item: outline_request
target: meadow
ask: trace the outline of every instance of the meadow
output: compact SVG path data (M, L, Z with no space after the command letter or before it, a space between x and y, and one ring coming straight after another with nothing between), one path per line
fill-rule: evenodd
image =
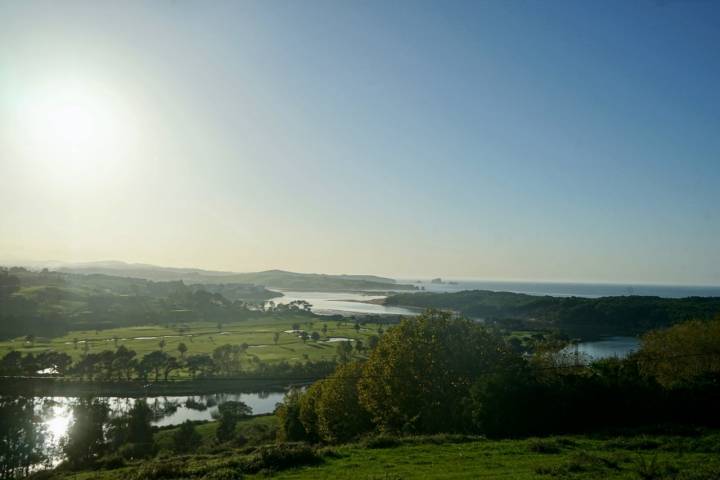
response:
M368 337L378 334L379 324L364 324L357 329L351 321L321 320L303 315L282 314L275 317L264 316L231 323L197 322L173 326L149 325L114 328L102 330L74 330L65 335L52 338L35 337L30 339L21 337L0 342L0 357L14 350L24 353L38 353L50 350L67 353L77 360L85 352L97 352L105 350L114 350L121 345L136 352L139 357L153 351L162 349L172 355L181 356L178 347L182 342L187 348L185 356L204 353L211 354L214 349L224 344L239 345L244 343L249 345L241 362L247 365L259 361L272 363L281 361L294 362L333 360L337 353L338 339L349 339L354 343L360 341L367 345ZM292 330L293 324L299 324L300 328L308 333L317 332L320 336L319 340L308 339L304 341ZM176 376L185 376L185 371L177 371ZM276 344L275 333L279 334Z
M720 433L711 431L697 431L684 435L625 435L609 434L589 436L578 435L512 440L490 440L479 437L448 435L405 437L369 437L356 443L330 447L319 447L297 466L288 465L284 468L241 474L237 466L243 461L252 462L261 450L250 447L212 452L215 421L196 426L203 439L203 446L194 455L172 456L169 450L170 440L175 429L167 429L156 433L156 441L162 451L154 461L130 463L115 469L67 473L57 470L48 478L114 480L129 478L147 480L162 478L171 469L175 478L219 479L224 478L265 478L269 475L278 479L349 479L390 480L432 478L453 479L491 478L534 479L681 479L694 480L718 478L720 471ZM273 427L275 416L260 416L239 423L238 431L249 432L261 425Z

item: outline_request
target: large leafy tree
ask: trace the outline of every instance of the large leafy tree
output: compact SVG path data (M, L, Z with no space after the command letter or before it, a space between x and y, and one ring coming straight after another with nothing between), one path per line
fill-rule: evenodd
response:
M638 357L642 372L654 378L661 384L667 387L676 387L692 383L704 377L708 379L716 379L720 373L720 316L713 321L693 320L678 324L666 329L652 331L644 335Z
M362 365L358 363L349 363L338 367L334 374L323 381L319 397L316 401L315 407L317 416L317 428L319 435L323 440L334 443L347 441L368 430L371 426L370 418L366 410L360 405L358 397L358 382L362 374Z
M430 433L448 431L462 431L470 429L468 397L470 388L479 376L503 367L515 357L499 333L466 319L454 318L450 313L430 310L415 318L403 320L399 325L389 330L380 340L364 366L358 385L360 403L370 414L373 422L383 431L403 431L409 433Z

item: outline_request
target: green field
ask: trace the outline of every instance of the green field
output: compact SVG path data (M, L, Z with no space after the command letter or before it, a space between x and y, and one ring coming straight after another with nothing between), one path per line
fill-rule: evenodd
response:
M720 434L711 432L693 436L655 436L603 437L569 436L519 440L488 440L455 436L390 438L316 450L320 457L318 464L247 475L242 478L266 478L268 473L279 479L412 479L431 478L454 479L491 478L526 479L544 478L549 479L720 479ZM118 469L92 472L56 473L50 478L95 479L118 480L128 478L146 479L167 477L149 475L151 465L173 465L179 478L241 478L239 472L234 476L213 476L220 472L229 472L243 458L252 457L252 448L208 454L170 457L161 454L157 460L133 463ZM198 426L205 442L211 442L214 423ZM246 429L256 421L271 425L274 417L257 417L237 428ZM159 444L167 444L173 429L155 434Z
M0 342L0 357L13 349L26 353L37 353L47 350L54 350L68 353L75 359L79 358L85 350L84 345L86 341L90 352L113 350L121 345L137 352L138 357L160 348L159 344L161 339L165 340L164 351L179 357L177 347L182 341L188 348L186 355L210 353L219 346L226 344L238 345L246 342L249 346L242 361L248 369L255 358L265 362L275 362L283 360L290 362L303 362L309 360L332 360L336 354L337 342L328 341L332 338L346 338L363 341L366 345L369 336L378 334L379 324L363 324L358 332L351 322L323 321L302 315L294 316L285 314L274 318L265 316L240 322L222 324L203 322L184 324L181 328L152 325L99 330L78 330L56 338L35 338L32 342L19 338ZM294 333L288 332L295 322L308 333L317 331L321 337L319 341L308 340L304 342ZM277 343L273 343L275 331L281 333ZM185 375L180 371L175 373L175 377ZM327 334L322 333L323 326L327 326Z

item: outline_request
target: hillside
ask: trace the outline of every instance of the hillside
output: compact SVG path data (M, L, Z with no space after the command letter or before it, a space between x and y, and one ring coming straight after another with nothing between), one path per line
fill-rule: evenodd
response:
M689 319L712 318L720 314L720 297L691 297L676 299L645 296L623 296L594 298L538 296L506 292L474 290L454 293L435 293L423 292L407 294L403 293L388 296L384 301L386 305L453 310L471 318L495 321L511 328L522 329L558 329L566 333L578 336L636 334L655 328L666 326Z
M62 272L88 274L102 274L159 281L182 281L186 283L199 284L237 283L257 285L277 289L307 291L375 291L414 290L415 286L397 283L390 278L368 275L332 275L308 273L298 273L279 270L271 270L260 272L242 273L185 268L164 267L142 264L114 262L97 262L61 265L56 269Z
M26 335L50 336L62 334L72 329L104 329L114 327L147 324L161 324L196 321L224 322L242 320L252 312L247 304L261 303L280 294L252 284L187 285L181 281L156 281L99 274L79 274L47 271L35 272L16 267L9 270L0 269L0 339Z
M538 478L553 479L624 479L647 478L705 479L718 478L720 465L717 454L720 438L715 432L689 436L644 435L632 436L595 435L591 436L569 436L515 440L492 440L454 435L396 438L390 437L370 438L366 442L316 450L300 447L265 446L210 454L216 424L199 425L203 445L195 455L170 456L150 461L123 462L105 469L85 472L61 471L45 472L42 478L55 480L64 479L89 478L101 480L176 478L211 480L230 478L267 478L269 472L277 479L384 479L389 480L435 478L458 479L497 478L530 479ZM248 435L264 427L250 427L262 421L271 425L272 417L259 417L238 428ZM172 435L177 429L160 431L156 436L169 456Z

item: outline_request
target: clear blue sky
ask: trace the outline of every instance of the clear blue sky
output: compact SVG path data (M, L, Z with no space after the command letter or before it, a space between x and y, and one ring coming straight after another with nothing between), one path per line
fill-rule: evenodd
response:
M620 1L308 1L206 2L181 0L149 2L1 2L0 12L0 173L7 182L0 199L18 206L0 214L0 258L72 260L118 259L170 265L246 270L277 268L304 271L521 279L720 284L720 2L696 0ZM51 130L56 144L31 149ZM64 112L45 122L48 110Z

